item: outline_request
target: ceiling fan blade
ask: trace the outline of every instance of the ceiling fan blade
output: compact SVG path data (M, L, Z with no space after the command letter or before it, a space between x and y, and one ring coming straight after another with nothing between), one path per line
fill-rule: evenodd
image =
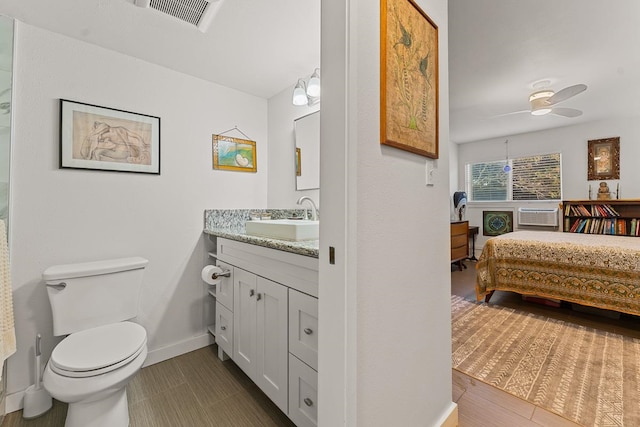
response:
M586 90L587 86L583 84L579 84L570 86L563 89L553 95L547 100L547 104L552 105L557 104L566 100Z
M552 109L550 113L553 114L570 118L577 117L583 114L582 111L575 109L571 108L567 108L557 107Z
M532 111L528 110L519 110L521 111L516 111L502 114L496 115L489 117L491 119L508 116L518 114L525 113L529 113Z

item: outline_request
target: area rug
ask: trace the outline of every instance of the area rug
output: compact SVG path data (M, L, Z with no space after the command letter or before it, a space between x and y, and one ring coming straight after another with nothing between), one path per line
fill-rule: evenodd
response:
M491 304L475 303L454 295L452 299L452 356L453 368L475 378L584 426L640 426L640 340L567 322Z

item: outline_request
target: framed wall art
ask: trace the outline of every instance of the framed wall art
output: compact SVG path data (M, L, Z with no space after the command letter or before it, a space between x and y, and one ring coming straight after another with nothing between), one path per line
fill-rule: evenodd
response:
M620 178L620 137L613 137L604 139L588 140L588 180L607 180Z
M160 174L160 118L153 116L62 99L60 103L60 168L92 169L96 170Z
M496 236L513 231L513 211L483 211L483 236Z
M295 158L295 162L296 176L301 176L302 174L301 166L302 166L301 152L301 148L295 148L295 154L296 154Z
M381 144L388 145L435 159L439 157L438 128L438 27L413 0L381 0L381 122Z
M221 135L213 134L213 169L247 172L257 172L256 142L248 139L244 139Z

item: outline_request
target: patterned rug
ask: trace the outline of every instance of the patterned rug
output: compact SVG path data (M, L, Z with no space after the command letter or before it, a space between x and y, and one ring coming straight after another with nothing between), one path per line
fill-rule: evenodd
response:
M452 354L453 368L479 380L585 426L640 426L640 340L508 308L471 302L454 295L452 299Z

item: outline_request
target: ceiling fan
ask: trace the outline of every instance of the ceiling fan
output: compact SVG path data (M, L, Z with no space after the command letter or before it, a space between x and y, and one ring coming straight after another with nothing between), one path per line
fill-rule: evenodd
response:
M548 88L550 81L543 81L534 84L534 92L529 95L530 110L526 110L504 114L507 115L528 112L533 115L538 116L549 114L572 118L582 115L582 111L577 109L562 107L557 107L556 105L568 99L581 93L587 89L586 84L578 84L567 87L557 92Z

